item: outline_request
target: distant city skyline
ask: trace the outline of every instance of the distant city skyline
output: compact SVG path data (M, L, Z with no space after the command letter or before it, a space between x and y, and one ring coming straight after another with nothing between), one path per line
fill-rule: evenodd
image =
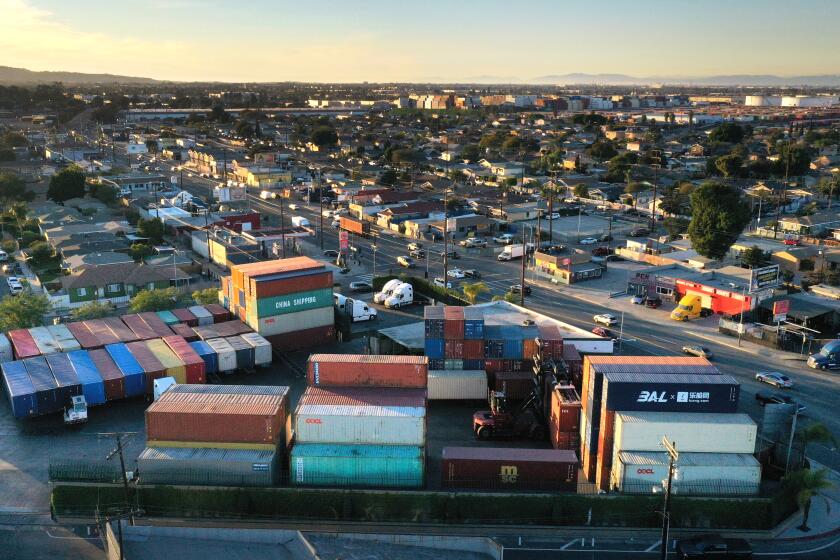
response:
M700 2L641 0L631 8L619 0L603 0L596 4L532 0L516 4L492 0L457 4L436 0L405 5L381 0L348 3L328 0L316 3L261 0L145 0L139 3L116 4L109 0L0 0L0 65L31 69L114 74L180 81L262 82L279 81L346 82L525 82L568 73L623 74L641 78L694 77L740 74L807 75L840 74L840 37L835 28L840 18L840 2L809 0L794 4L778 0L708 1ZM790 25L793 18L808 25Z

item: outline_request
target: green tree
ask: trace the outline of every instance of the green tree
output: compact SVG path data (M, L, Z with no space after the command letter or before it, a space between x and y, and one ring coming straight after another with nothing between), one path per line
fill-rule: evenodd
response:
M128 254L137 262L142 262L145 258L150 256L154 254L154 249L150 245L143 243L133 243L129 248Z
M511 291L507 291L504 295L495 295L492 297L492 301L505 301L509 303L518 304L520 303L520 295L516 294Z
M713 129L709 135L709 140L712 142L717 142L740 143L743 139L745 135L744 129L736 123L726 122Z
M32 261L38 264L42 264L54 256L54 250L50 245L44 241L36 241L28 247L27 251Z
M5 332L16 329L39 326L43 324L43 318L52 308L50 301L44 294L37 295L30 292L23 292L16 296L6 296L0 300L0 331Z
M754 245L743 252L741 258L742 265L752 268L758 267L764 265L767 261L767 254L757 246Z
M26 138L21 134L13 131L9 131L4 134L0 140L0 144L4 145L8 147L23 147L28 146L28 142Z
M14 174L9 172L0 172L0 204L6 207L13 202L18 201L30 201L34 199L34 192L27 191L25 183L18 177Z
M664 219L663 226L671 239L675 239L679 237L679 235L686 232L690 221L681 217L669 217Z
M153 139L148 139L145 141L145 145L149 153L153 153L153 154L157 153L158 149L158 145L157 140Z
M828 479L828 469L813 470L811 469L801 469L791 473L784 477L783 482L785 486L793 492L795 492L797 505L803 510L803 519L802 523L798 528L803 531L809 531L808 522L812 501L814 497L820 497L825 501L828 513L830 510L830 503L826 497L821 492L833 488L834 484Z
M115 186L104 184L98 184L93 186L92 191L92 196L104 204L111 206L117 203L119 193Z
M164 289L148 290L143 290L138 293L130 300L129 309L131 313L138 313L148 311L157 311L173 309L179 304L179 293L175 287L172 287Z
M743 163L742 158L737 155L731 154L729 155L723 156L716 159L715 164L716 167L721 174L728 178L737 175Z
M811 150L809 147L803 144L794 144L786 143L781 146L778 159L775 163L775 174L779 176L784 176L786 172L790 176L805 175L809 170L812 157Z
M647 189L647 185L644 183L636 181L631 181L625 186L624 192L632 197L633 201L633 207L635 211L637 204L637 194Z
M56 202L63 202L70 199L84 197L85 191L85 175L83 171L76 166L71 166L53 175L50 181L46 197Z
M595 142L588 148L588 152L592 157L602 161L611 159L617 155L617 151L612 142L605 140L600 140Z
M249 121L245 120L239 120L234 127L234 131L237 135L245 138L249 138L255 135L255 128Z
M202 290L197 290L191 293L192 298L197 305L207 305L215 303L218 303L218 295L219 291L215 288L210 287Z
M391 162L399 164L401 163L416 164L426 160L426 157L424 153L420 151L406 148L399 148L392 151L390 158Z
M575 196L579 198L588 198L589 194L588 189L586 185L581 183L575 186L573 191Z
M379 179L380 184L391 186L395 184L397 180L397 174L395 170L391 169L386 169L382 174Z
M148 219L140 219L137 225L138 236L149 239L153 244L162 242L164 231L164 224L158 217Z
M338 136L334 128L328 125L322 125L313 129L310 138L311 142L315 144L320 148L325 147L331 147L336 145L338 141Z
M470 304L475 304L481 293L489 292L490 291L487 285L483 282L476 282L472 283L466 283L462 284L462 290L467 300Z
M727 185L707 181L694 191L691 196L692 217L688 231L694 249L703 256L714 259L721 259L739 236L750 219L749 205L742 199L740 191Z
M461 156L463 159L472 162L478 161L481 157L481 150L478 144L467 144L462 151Z
M72 319L78 321L96 319L108 316L115 312L113 305L106 301L92 301L74 309L71 313Z
M230 115L227 113L222 105L216 105L212 108L208 118L209 120L214 121L221 123L228 123L231 119Z
M806 454L808 446L814 443L818 443L826 445L831 444L836 447L838 444L837 440L831 431L823 424L819 422L812 422L798 431L796 435L797 440L805 447Z

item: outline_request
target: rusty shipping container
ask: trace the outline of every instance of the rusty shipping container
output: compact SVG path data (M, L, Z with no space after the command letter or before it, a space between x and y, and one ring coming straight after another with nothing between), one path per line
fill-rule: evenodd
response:
M483 340L469 339L463 341L463 359L472 360L483 360L485 357L485 345Z
M105 349L95 349L88 352L89 357L96 367L104 383L106 401L118 400L125 398L125 378L122 372Z
M442 487L448 489L519 490L577 492L578 461L574 451L567 450L471 447L444 447L442 453Z
M144 374L146 386L146 394L154 394L154 380L167 376L165 367L147 346L145 341L136 341L125 345L144 370Z
M192 342L200 340L198 336L193 329L193 328L186 324L178 324L172 325L170 327L176 335L182 337L188 342Z
M88 350L103 347L97 336L90 331L85 322L72 322L67 324L68 329L79 343L82 349Z
M445 340L444 345L444 359L464 359L464 339L458 340Z
M198 319L192 312L185 308L172 309L173 316L174 314L181 324L182 323L192 327L198 326Z
M264 338L269 341L274 349L280 351L292 351L313 348L317 348L321 346L334 343L336 338L335 327L331 325L318 327L276 335L263 335Z
M137 335L128 327L125 324L119 317L107 317L102 319L103 321L115 336L122 342L132 342L138 340Z
M148 340L156 337L154 330L150 328L138 314L130 314L122 316L122 320L126 326L128 326L136 336L138 340Z
M405 388L427 388L428 358L423 356L369 355L324 354L311 354L307 366L307 379L310 386L384 387Z
M101 346L122 342L119 336L112 331L104 319L95 319L86 321L84 322L90 332L97 337Z
M222 306L218 304L210 304L204 306L207 311L210 312L213 317L214 323L219 323L230 320L230 312Z
M351 218L341 216L339 219L339 225L340 229L346 230L346 231L360 235L367 235L370 230L370 225L368 222L364 222Z
M170 336L174 333L155 312L145 312L138 314L142 319L156 335L156 337Z
M322 267L317 269L305 270L250 278L250 291L246 296L246 302L248 306L256 305L257 301L264 298L281 296L301 292L311 291L319 289L331 289L333 285L333 275L331 271L324 271Z
M555 426L558 432L566 432L579 431L580 427L580 423L581 403L579 395L573 386L563 386L559 385L554 387L551 393L550 425Z

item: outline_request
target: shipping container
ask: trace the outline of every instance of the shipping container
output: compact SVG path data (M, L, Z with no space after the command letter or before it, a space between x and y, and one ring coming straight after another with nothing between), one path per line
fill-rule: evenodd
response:
M21 361L5 361L0 364L0 371L2 371L5 389L8 396L14 418L24 418L36 415L38 414L37 404L37 395L36 390L27 372L25 364Z
M159 446L161 442L209 442L251 444L276 446L286 442L287 395L189 393L167 393L164 398L153 403L146 411L146 428L149 445Z
M123 343L132 342L140 339L119 317L107 317L103 319L104 322L115 336Z
M168 310L163 310L161 311L157 311L156 313L158 316L167 326L179 323L180 321L175 314Z
M12 361L15 359L14 354L11 343L8 338L4 333L0 333L0 363Z
M326 345L335 343L336 339L336 331L333 323L329 325L296 331L278 335L270 335L262 334L271 344L274 350L281 351L294 351L315 348L319 349Z
M124 399L126 396L124 375L111 358L109 353L104 349L97 349L89 351L89 356L95 365L104 382L106 399L108 401Z
M608 373L604 373L602 401L608 410L635 411L732 413L737 410L740 388L739 383L729 375L671 374Z
M107 344L111 344L121 342L120 338L114 333L103 319L96 319L83 322L91 334L96 337L99 343L97 347L99 348Z
M155 333L155 337L169 336L173 334L171 330L164 322L156 312L146 312L138 314L141 318L151 330Z
M229 311L222 306L218 304L210 304L202 307L212 315L213 323L219 323L227 321L230 319L230 315ZM194 315L197 311L193 311ZM200 305L195 307L201 307Z
M426 339L443 339L444 335L444 306L426 306L424 309L424 334Z
M557 432L568 432L579 431L580 423L581 402L577 392L573 386L562 386L558 385L552 390L550 398L550 426L554 426Z
M60 348L58 343L47 328L43 326L28 329L41 355L45 355L53 353L59 352Z
M444 369L451 370L464 370L464 359L444 359Z
M574 452L568 450L472 447L445 447L442 451L442 487L448 489L518 490L577 492L578 461Z
M431 359L444 359L445 351L445 342L443 338L425 338L425 355Z
M192 348L204 362L206 375L218 373L218 362L216 352L204 341L195 341L189 343Z
M66 325L68 329L80 345L81 349L88 350L102 347L102 344L97 336L89 330L87 324L83 320L78 322L71 322Z
M502 358L507 359L519 359L523 358L523 341L520 339L513 339L509 338L503 340Z
M165 367L147 346L146 341L137 341L131 343L125 344L129 351L141 366L144 372L144 378L146 384L145 389L147 395L154 395L154 380L167 376Z
M209 310L202 306L197 305L190 307L186 310L194 316L198 324L190 326L205 326L215 324L214 315ZM226 310L222 315L222 317L228 317Z
M261 318L255 323L248 323L254 330L265 337L295 332L334 325L334 307L330 306L277 316Z
M484 368L484 359L463 359L463 370L478 370Z
M464 359L464 339L452 340L445 339L444 346L444 359Z
M680 496L703 495L709 496L758 495L761 483L761 465L751 453L702 453L680 452L678 464L678 475L672 484L672 493ZM668 476L670 457L666 452L625 451L619 453L613 467L611 478L611 489L628 494L655 494L661 492L662 483Z
M526 360L532 359L538 355L538 351L536 341L535 339L524 339L523 342L523 351L522 358Z
M126 398L142 395L146 393L146 385L144 369L128 349L125 343L106 345L105 349L122 374L124 379L124 390Z
M486 400L488 395L488 388L487 377L484 370L447 370L430 370L428 374L428 400Z
M58 396L59 400L69 406L72 402L72 397L82 395L82 390L81 383L68 356L63 353L54 353L45 356L48 365L58 387Z
M494 379L493 388L497 391L504 391L506 396L512 400L523 400L530 397L535 387L536 378L533 371L529 372L514 371L512 372L498 372L494 374Z
M441 370L445 369L445 359L429 359L429 370Z
M160 448L146 447L137 460L139 480L141 484L161 484L165 485L263 487L277 484L281 467L278 458L279 452L273 451L238 449L187 448Z
M148 348L165 368L166 376L173 377L177 383L187 383L185 365L162 339L153 339L145 342Z
M263 337L256 333L246 333L239 336L254 349L254 365L257 367L265 367L271 364L273 354L271 344Z
M282 398L289 394L289 387L285 386L251 385L241 385L237 384L225 385L185 384L172 386L160 400L166 400L177 394L223 394L246 395L270 395Z
M161 339L184 365L186 383L195 384L199 384L206 383L206 370L204 361L193 349L186 340L178 336L172 336Z
M552 447L556 449L565 449L577 451L580 447L580 436L578 432L556 432L551 437Z
M543 359L553 358L554 359L560 359L564 357L564 345L562 335L557 325L543 324L538 326L538 337L535 341L538 348Z
M157 336L154 330L137 314L123 315L122 320L126 326L128 326L136 336L138 340L146 340L158 337Z
M670 441L675 442L679 452L742 453L754 453L756 449L757 425L746 413L670 413L648 412L616 412L614 435L615 449L619 451L660 451L662 438L667 436Z
M252 346L242 339L241 336L226 337L225 339L235 351L236 357L237 369L242 370L251 370L255 367L254 356L254 349Z
M251 306L261 299L272 298L305 291L325 289L331 289L333 284L333 272L320 269L309 270L267 275L249 279L249 286L246 290L246 305Z
M451 306L446 306L444 309L444 338L450 340L463 340L465 335L465 324L463 307Z
M304 443L331 443L424 446L425 442L426 412L426 391L422 389L407 389L346 387L332 388L308 387L299 402L293 418L295 440Z
M310 386L384 387L425 389L427 384L428 358L421 356L374 355L333 354L311 354L307 364L307 379Z
M24 329L10 330L7 334L12 346L15 359L21 360L41 355L37 345L28 330Z
M485 357L485 346L483 340L463 340L463 358L470 360L483 360Z
M369 233L370 223L365 222L343 216L339 217L340 228L349 232L361 235L365 235Z
M69 403L60 398L60 394L57 383L50 370L45 358L41 356L26 358L23 362L36 392L37 405L36 408L39 414L47 414L57 412L63 410Z
M483 310L473 307L464 307L465 333L465 339L472 340L482 340L484 337L484 317Z
M332 287L293 293L280 296L262 298L248 305L246 313L247 322L251 324L261 318L268 317L274 317L308 310L333 306L334 300Z
M188 309L181 308L177 308L179 309L174 309L170 312L177 318L178 322L192 327L199 326L198 318ZM174 327L170 324L170 328Z
M106 402L104 383L95 365L91 359L87 350L78 350L67 353L76 374L80 381L83 395L88 406L92 406L102 404Z
M200 339L193 328L186 324L177 324L169 326L175 334L175 335L184 338L188 342L193 342Z
M504 366L504 360L498 359L486 359L484 368L488 374L493 374L506 369Z
M46 327L57 343L61 352L69 352L81 349L81 346L67 327L65 324L58 324L56 325L50 325Z
M204 341L213 351L216 355L217 359L216 363L218 372L222 373L226 373L235 371L237 366L236 361L236 353L234 348L224 339L220 338L216 338Z
M233 320L211 325L195 327L193 330L203 340L207 340L213 338L227 337L252 332L252 329L239 320Z
M291 451L290 468L290 483L297 486L312 486L421 488L424 484L425 456L424 448L419 446L371 445L353 445L329 443L300 443L296 442Z
M249 296L260 297L272 294L264 294L256 285L259 281L264 280L263 284L269 286L274 283L272 277L279 275L300 273L305 271L322 272L326 270L324 264L304 256L268 261L262 261L246 264L236 265L231 268L231 282L233 290L246 290Z

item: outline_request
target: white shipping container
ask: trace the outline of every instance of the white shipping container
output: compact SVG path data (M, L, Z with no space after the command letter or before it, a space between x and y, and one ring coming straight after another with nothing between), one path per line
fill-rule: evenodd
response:
M218 370L221 372L235 371L236 367L236 353L233 347L223 338L216 338L205 341L217 354Z
M681 495L754 495L759 492L761 480L761 465L753 455L736 453L680 453L672 492ZM655 487L658 492L668 475L669 455L664 452L650 452L628 451L619 453L611 471L611 489L630 494L653 494Z
M0 363L11 361L15 360L14 359L13 351L9 340L5 334L0 333Z
M210 325L214 323L213 315L202 306L192 306L187 309L195 315L198 321L198 326L203 326Z
M262 336L270 336L319 327L330 326L334 324L334 307L330 304L328 307L318 308L258 319L255 324L251 319L246 323Z
M45 355L59 352L60 350L58 343L46 327L42 326L28 329L40 353Z
M485 370L428 370L428 400L485 400L488 394L487 376Z
M267 340L257 333L247 333L240 336L247 343L254 348L255 354L255 366L268 366L272 361L272 346Z
M58 344L61 352L69 352L81 349L81 346L67 327L65 324L58 324L56 325L49 325L47 328Z
M702 452L711 453L754 453L757 433L757 425L747 414L711 413L635 412L618 412L615 417L614 440L614 453L627 450L638 451L662 451L662 438L666 436L673 442L680 453Z
M426 407L358 405L310 405L299 405L294 415L293 423L296 443L326 443L425 446Z

